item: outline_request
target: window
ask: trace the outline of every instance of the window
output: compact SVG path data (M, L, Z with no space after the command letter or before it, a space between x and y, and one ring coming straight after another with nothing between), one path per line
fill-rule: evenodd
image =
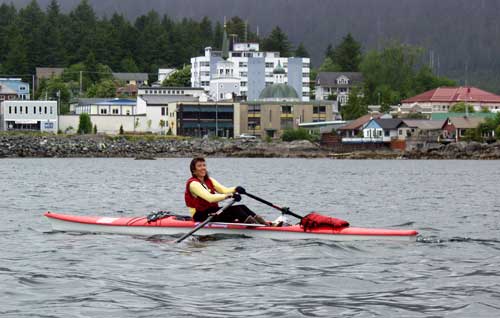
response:
M25 86L21 86L18 88L22 91L25 91L26 89L26 87Z
M39 106L39 114L42 114L42 108L43 107Z
M126 113L127 116L130 115L130 110L127 110Z
M245 62L239 62L239 67L247 67L247 63Z
M305 77L309 78L310 74L308 73L303 73L302 76Z
M308 63L303 63L302 67L305 68L309 68L310 66L310 64Z
M266 68L274 68L274 63L272 62L266 62L265 65Z
M53 108L51 105L50 110L50 114L53 114Z
M239 73L241 77L245 77L248 76L247 72L241 72Z
M44 109L44 113L47 114L47 106L45 106Z
M385 136L389 136L390 134L391 133L387 130L385 130L384 133Z
M203 68L203 66L207 67L211 65L210 64L209 62L200 62L200 66L202 66Z
M105 115L103 114L107 114L107 109L103 108L100 109L100 114Z
M23 108L24 107L20 106L20 114L24 113L23 112Z
M17 107L14 107L14 113L17 114Z
M34 105L33 109L33 113L36 114L36 107Z
M313 112L314 114L325 113L326 111L326 106L314 106L313 108Z
M112 109L112 114L119 114L119 110L117 108L113 108L115 109Z
M25 106L25 114L28 114L28 106Z
M241 53L239 52L234 52L233 54L232 52L232 57L241 57Z
M292 112L292 106L281 106L281 110L282 114L291 114Z
M281 118L280 123L281 129L288 129L293 128L293 118Z
M261 110L261 105L249 105L248 107L248 111L251 112L260 112Z
M12 112L12 108L13 107L9 106L9 114L13 113Z
M161 116L165 116L166 112L166 107L162 107L161 110Z
M247 82L240 82L240 86L244 87L247 86Z

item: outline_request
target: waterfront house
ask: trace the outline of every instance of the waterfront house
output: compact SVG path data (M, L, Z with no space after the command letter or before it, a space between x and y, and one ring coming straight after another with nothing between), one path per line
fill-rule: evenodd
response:
M481 123L485 121L485 119L480 117L449 117L444 123L442 127L443 137L447 139L453 139L458 142L465 136L467 130L477 128Z
M338 128L337 132L343 137L351 138L360 135L362 132L363 127L371 120L374 118L378 118L381 116L379 115L375 115L367 114L347 123L347 124L339 128Z
M364 126L363 131L363 138L366 139L380 140L384 142L389 142L393 139L398 137L398 128L402 121L401 119L387 118L376 118L371 120Z
M442 133L442 128L446 120L435 120L413 119L402 119L401 123L398 127L398 139L404 140L411 137L415 139L420 139L428 141L437 141Z

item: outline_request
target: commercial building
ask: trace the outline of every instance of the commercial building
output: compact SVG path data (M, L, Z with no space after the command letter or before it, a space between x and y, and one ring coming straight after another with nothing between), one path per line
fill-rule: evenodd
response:
M191 58L191 82L193 87L202 87L214 100L221 100L226 99L233 94L249 101L254 101L258 99L263 89L276 83L273 76L273 69L279 64L283 67L285 74L285 83L294 88L301 101L309 101L310 59L303 57L281 57L279 52L261 52L258 43L233 43L230 51L226 34L224 32L222 51L215 51L210 47L205 47L205 55Z
M10 100L1 102L3 118L2 126L4 130L24 130L50 132L56 133L58 130L58 116L57 101L28 101Z
M302 101L299 95L294 88L285 82L286 73L279 63L273 71L274 84L269 86L262 90L257 100L242 102L240 108L240 133L251 134L262 138L271 137L269 138L279 137L284 129L294 129L298 128L300 123L319 122L331 121L333 118L333 104L329 101Z

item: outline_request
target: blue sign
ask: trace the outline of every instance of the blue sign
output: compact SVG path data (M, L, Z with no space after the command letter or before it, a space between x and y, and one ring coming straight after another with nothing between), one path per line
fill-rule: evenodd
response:
M45 122L44 124L44 128L47 129L53 129L54 127L54 123L50 122Z

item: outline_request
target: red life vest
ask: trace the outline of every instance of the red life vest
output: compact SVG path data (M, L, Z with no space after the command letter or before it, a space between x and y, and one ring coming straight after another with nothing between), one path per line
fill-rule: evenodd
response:
M199 179L195 177L191 177L186 183L185 198L185 202L188 207L193 208L197 211L204 211L210 208L217 208L219 207L217 203L211 203L199 197L193 196L190 191L190 184L193 182L197 182L201 183ZM217 193L210 178L205 178L205 184L208 188L208 190L213 194Z

